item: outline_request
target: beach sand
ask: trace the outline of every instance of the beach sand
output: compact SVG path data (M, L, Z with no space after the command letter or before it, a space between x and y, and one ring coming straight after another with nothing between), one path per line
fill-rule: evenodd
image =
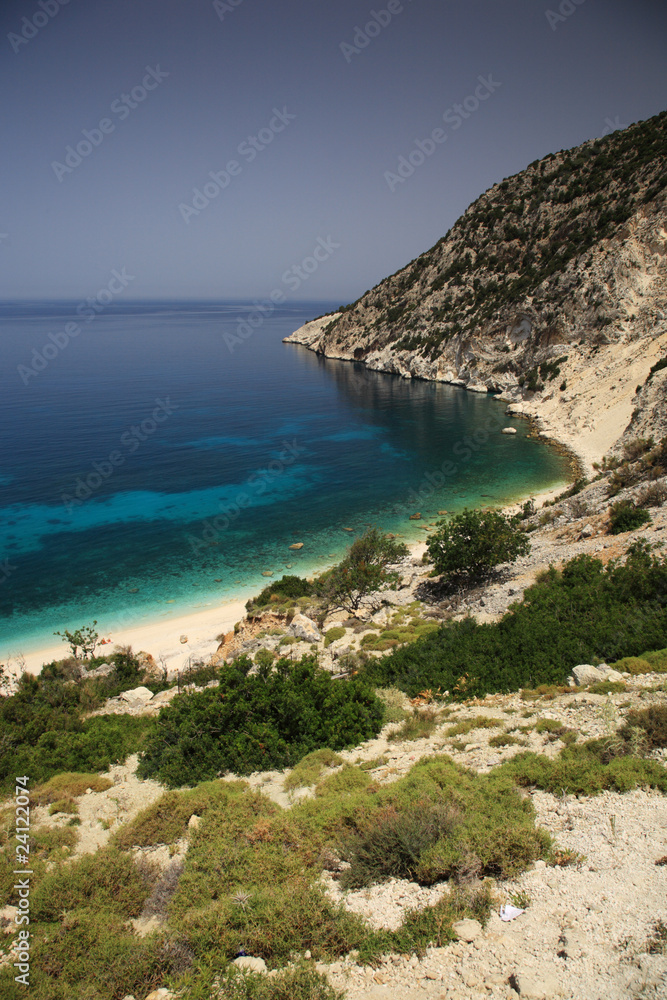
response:
M154 621L142 625L100 634L101 638L111 639L111 645L102 645L95 651L99 656L112 651L115 645L130 645L136 653L142 651L152 654L158 664L162 657L171 675L186 666L189 657L204 658L215 652L219 644L215 636L229 631L245 615L245 603L240 600L165 620ZM26 670L34 674L38 674L44 664L67 655L67 646L61 642L45 648L24 654L22 659ZM181 636L187 636L187 642L181 643ZM15 661L10 661L10 668L15 667Z

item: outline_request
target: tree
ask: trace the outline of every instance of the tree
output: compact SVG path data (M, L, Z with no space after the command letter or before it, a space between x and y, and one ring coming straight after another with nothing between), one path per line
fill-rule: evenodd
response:
M515 561L518 556L526 554L531 550L527 535L518 528L519 518L511 518L497 511L465 510L446 521L440 522L440 527L428 540L428 550L437 573L452 581L477 582L489 577L496 566L502 563Z
M84 659L89 659L92 655L98 643L99 635L95 628L98 620L94 620L92 625L87 625L80 628L73 632L67 630L54 632L54 635L58 635L65 641L69 643L71 652L73 657L77 658L77 652L80 647Z
M375 528L370 528L353 543L343 561L329 571L321 575L316 583L316 594L322 598L327 612L334 610L343 610L354 613L364 606L375 607L380 603L373 595L396 585L399 573L389 573L386 568L408 554L407 546L381 533Z

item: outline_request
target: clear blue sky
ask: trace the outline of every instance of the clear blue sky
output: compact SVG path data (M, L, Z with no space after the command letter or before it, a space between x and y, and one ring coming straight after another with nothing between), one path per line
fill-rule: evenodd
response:
M654 114L667 107L667 4L656 0L372 0L120 0L4 0L0 17L0 192L0 298L86 298L107 285L114 269L134 276L122 293L126 298L265 298L278 287L293 298L349 301L432 245L483 190L541 156ZM316 270L288 285L282 278L320 246ZM422 163L414 145L440 127L440 141ZM417 166L403 183L386 179L410 153ZM232 170L220 192L210 177L232 162ZM192 201L207 182L214 199Z

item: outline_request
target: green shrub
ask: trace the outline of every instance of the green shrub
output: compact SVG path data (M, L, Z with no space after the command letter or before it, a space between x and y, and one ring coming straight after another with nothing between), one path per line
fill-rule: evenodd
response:
M342 851L352 866L343 874L344 884L351 886L369 885L384 878L397 877L411 878L422 884L431 884L442 879L489 875L504 878L513 877L546 851L550 842L546 833L535 829L533 808L521 799L511 781L493 772L489 775L478 775L457 767L446 757L421 760L371 813L359 818L356 831L345 843Z
M667 705L651 705L643 710L629 710L626 717L626 725L620 730L620 735L627 739L631 739L631 728L641 729L645 734L646 745L648 750L658 749L667 747Z
M529 752L522 753L503 763L498 770L511 778L520 785L536 787L555 794L564 793L588 796L607 790L625 792L638 787L654 787L662 791L667 791L667 771L662 764L629 755L616 756L605 761L605 740L566 746L554 760Z
M325 975L318 973L311 965L303 964L290 969L282 970L277 976L269 978L264 975L248 975L233 967L226 971L219 981L220 992L217 994L220 1000L344 1000L344 993L335 990L329 983Z
M346 629L340 625L327 630L324 636L324 645L326 649L335 641L344 637L346 633Z
M497 718L485 716L478 716L471 719L459 721L446 729L444 736L449 737L464 735L476 729L481 728L487 729L499 727L503 725L503 720Z
M63 912L93 906L97 909L104 909L125 917L137 917L150 890L131 857L113 848L102 848L94 854L88 854L68 864L56 867L41 880L31 894L31 918L42 921L53 921Z
M517 737L509 733L502 733L490 738L487 744L491 747L500 747L500 748L511 745L520 744L521 740Z
M292 767L311 751L323 747L338 750L374 736L381 728L383 709L370 687L358 679L334 681L329 673L318 668L314 658L305 656L296 664L280 659L273 672L249 677L250 662L241 656L222 674L219 688L175 698L161 713L140 761L138 773L143 777L155 776L172 788L218 777L228 771L244 775L254 771Z
M407 546L388 537L374 528L369 528L361 537L355 540L343 561L320 576L316 582L316 593L322 600L326 611L343 610L354 613L367 603L372 594L394 587L398 579L397 574L388 572L387 567L403 558L408 552Z
M404 720L401 726L387 737L390 742L415 740L428 737L432 734L438 723L438 717L435 711L428 709L424 710L414 709L411 715Z
M642 659L646 661L649 665L651 672L667 672L667 648L662 649L650 652L644 652L642 655Z
M69 773L62 773L50 779L47 783L37 786L30 791L31 805L46 805L54 802L59 799L81 797L89 787L95 792L102 792L113 786L113 782L109 779L95 774Z
M559 571L551 567L497 623L479 624L471 618L447 623L430 636L393 651L390 655L365 663L359 674L378 686L396 686L413 697L425 688L447 690L458 701L495 692L513 692L520 688L535 688L540 684L563 685L576 664L616 661L624 657L640 655L647 647L664 648L667 635L667 559L655 556L642 544L631 545L624 566L613 560L605 567L600 560L584 555L572 559Z
M652 668L646 657L629 656L621 659L615 663L611 664L614 670L624 673L626 672L632 675L638 675L652 672Z
M310 597L313 593L313 585L306 580L294 575L285 575L279 580L273 582L261 591L260 594L248 601L246 605L246 610L251 613L270 604L288 600L293 601L303 597Z
M160 844L172 844L186 834L190 817L194 814L203 817L213 808L226 801L229 795L244 790L246 786L240 782L224 782L217 781L200 783L197 788L186 791L168 791L158 800L143 810L130 822L125 824L116 831L112 842L121 849L152 846Z
M343 758L333 751L324 748L310 753L299 762L283 782L283 787L287 791L300 787L314 785L324 769L337 766L343 763Z
M486 578L497 564L515 561L518 556L526 554L530 551L530 544L525 534L518 527L519 518L510 518L497 511L466 510L441 523L439 529L429 537L427 545L436 573L445 576L448 580L464 579L475 581Z
M645 524L651 522L651 517L645 509L635 506L634 502L629 500L623 500L611 506L610 524L609 531L610 534L618 534L635 530L641 527Z
M402 722L407 716L406 703L406 697L404 693L397 688L379 688L375 690L376 697L384 704L384 709L383 724L398 722Z

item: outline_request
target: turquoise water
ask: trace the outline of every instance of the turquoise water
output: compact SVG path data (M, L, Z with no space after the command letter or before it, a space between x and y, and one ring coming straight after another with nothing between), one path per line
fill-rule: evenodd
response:
M100 630L116 629L250 595L268 582L265 573L307 573L340 557L355 535L371 524L413 539L427 535L408 515L420 510L424 523L442 509L455 511L466 505L500 504L565 480L568 461L543 444L528 438L526 423L515 420L516 436L501 435L505 408L491 398L451 387L370 372L361 365L323 359L300 347L282 344L282 338L332 303L277 308L246 340L236 336L249 307L239 304L136 305L101 313L66 344L60 333L75 316L76 303L1 306L5 367L1 376L0 557L0 657L53 642L52 632L98 619Z

